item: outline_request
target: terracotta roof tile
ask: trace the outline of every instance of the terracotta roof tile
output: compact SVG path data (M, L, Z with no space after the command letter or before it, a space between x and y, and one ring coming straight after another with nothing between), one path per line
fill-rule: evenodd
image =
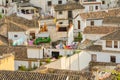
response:
M107 36L104 36L100 39L105 40L120 40L120 29L118 30L106 35Z
M117 27L111 27L107 26L109 27L105 26L87 26L84 30L84 32L82 33L87 34L107 34L112 32L118 29Z
M80 16L84 19L91 19L96 18L94 19L99 18L111 17L116 16L120 16L120 9L111 9L113 10L100 11L95 12L81 13Z
M38 22L34 20L30 20L20 17L15 14L12 15L7 17L7 21L8 20L15 23L20 25L24 28L26 29L33 28L39 28L38 23Z
M13 53L14 51L15 55L15 59L27 59L28 58L27 55L27 47L21 46L23 47L19 47L5 46L0 46L0 55L11 53Z
M92 45L88 47L84 50L95 51L100 51L98 52L102 51L102 46L100 45Z
M34 72L25 72L11 71L0 71L0 80L4 80L2 79L7 80L90 80L91 76L88 74L86 73L85 72L86 76L82 75L81 76L69 75L59 74L55 73L57 74L53 73L43 73L45 74Z
M2 35L0 35L0 41L3 42L4 45L8 45L8 38Z
M117 16L113 17L107 17L103 19L103 23L106 24L120 24L120 17L115 17Z
M66 3L68 4L63 4L54 6L56 12L57 11L70 10L79 9L84 9L84 7L79 3Z

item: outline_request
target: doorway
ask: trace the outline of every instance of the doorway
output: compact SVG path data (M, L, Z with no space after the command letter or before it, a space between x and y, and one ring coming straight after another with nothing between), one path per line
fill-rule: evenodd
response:
M33 39L31 40L35 39L35 32L30 32L30 39Z
M57 51L52 51L52 57L53 57L57 59L59 58L59 52Z
M73 18L72 11L68 11L68 18Z

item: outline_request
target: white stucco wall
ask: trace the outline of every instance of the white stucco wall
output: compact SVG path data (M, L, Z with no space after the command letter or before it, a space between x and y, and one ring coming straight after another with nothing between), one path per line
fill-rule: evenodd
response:
M87 51L84 53L95 54L97 55L97 62L110 62L110 56L116 56L116 63L120 63L120 55L118 51L118 53L110 52L95 52L91 51Z
M88 7L93 7L93 10L92 11L97 11L101 10L101 4L97 4L93 3L95 4L83 4L84 8L85 6L84 12L91 12L90 8ZM95 7L98 6L98 9L96 10Z
M106 34L83 34L83 39L86 40L84 39L94 40L98 40Z
M28 61L21 61L15 60L15 64L14 67L15 65L15 70L18 70L18 67L21 66L21 65L26 67L27 69L28 67Z
M51 57L52 56L52 52L59 52L59 55L63 55L64 56L73 54L73 51L72 50L62 49L46 49L46 53Z
M86 20L83 19L79 16L77 16L74 20L74 24L73 22L74 26L74 30L77 30L77 32L83 31L86 26ZM79 31L78 26L78 21L80 21L80 27L81 29Z
M103 50L109 50L116 51L120 51L120 41L118 41L118 48L114 48L114 41L112 41L112 48L110 48L106 47L106 41L104 40L102 40L103 45L102 46Z
M88 67L89 63L91 59L90 60L91 55L87 53L83 52L79 53L81 54L76 54L69 57L63 57L60 59L56 61L46 65L45 66L49 68L61 69L74 70L78 70L76 71L81 70L85 68ZM84 58L83 59L83 57L84 57Z
M28 58L37 58L40 59L38 58L42 59L43 57L43 50L42 49L32 48L28 48L27 51Z
M21 38L25 38L26 40L27 37L25 33L26 32L8 32L8 39L10 39L14 41L15 40L17 40ZM14 35L17 35L17 37L14 37Z
M28 61L16 60L15 61L15 65L14 63L15 70L18 70L19 66L25 66L27 69L29 66L29 62ZM31 61L31 66L33 69L34 65L39 67L39 65L40 63L35 61Z
M92 20L87 20L86 22L86 26L91 26L91 21L94 21L94 26L102 26L103 22L103 19L94 19Z

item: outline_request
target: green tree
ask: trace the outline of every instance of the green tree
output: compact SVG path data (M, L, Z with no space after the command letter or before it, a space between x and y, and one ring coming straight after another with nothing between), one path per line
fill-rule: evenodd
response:
M78 35L79 36L75 38L76 43L77 41L80 42L81 42L83 38L82 39L82 35L79 31Z

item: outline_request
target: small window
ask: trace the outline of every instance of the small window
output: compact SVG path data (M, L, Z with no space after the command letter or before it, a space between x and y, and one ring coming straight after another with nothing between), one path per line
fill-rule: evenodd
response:
M59 11L59 14L62 14L62 11Z
M52 2L50 1L48 1L48 6L52 6Z
M94 21L91 21L91 26L94 26Z
M95 6L95 9L98 10L98 6Z
M4 13L4 9L2 9L2 13Z
M110 56L110 61L114 63L116 62L116 56Z
M14 35L14 37L18 37L18 35Z
M102 4L105 4L105 1L102 1Z
M59 24L63 24L63 22L59 22Z
M118 48L118 41L114 41L114 48Z
M60 1L62 0L58 1L58 4L62 4L62 1Z
M112 41L108 41L107 39L106 43L106 47L111 48L112 48Z
M91 57L91 61L96 62L97 60L97 55L96 54L92 54Z
M93 6L89 6L89 11L93 11Z

